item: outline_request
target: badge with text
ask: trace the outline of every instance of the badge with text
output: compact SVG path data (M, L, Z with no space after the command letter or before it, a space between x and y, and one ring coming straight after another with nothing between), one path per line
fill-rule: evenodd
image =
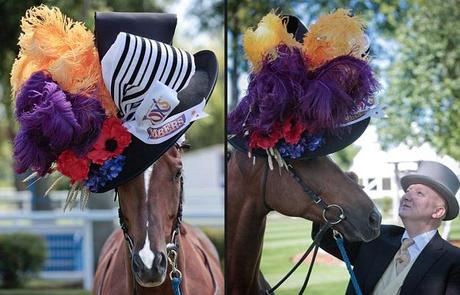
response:
M140 125L137 120L137 112L136 115L136 120L130 121L123 124L128 130L132 134L145 143L150 144L159 144L171 138L188 126L191 122L209 116L204 111L206 101L204 98L201 103L190 108L184 111L159 122L159 123L154 120L152 121L149 115L151 112L147 113L140 122Z
M138 124L142 124L142 121L148 120L153 125L160 124L172 111L179 103L177 96L177 92L162 83L158 81L154 81L149 89L145 95L144 99L136 111L135 116L136 121Z

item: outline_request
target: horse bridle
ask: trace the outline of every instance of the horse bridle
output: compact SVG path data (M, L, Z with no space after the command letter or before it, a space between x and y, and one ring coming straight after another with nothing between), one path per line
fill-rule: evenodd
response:
M180 229L182 222L183 200L183 186L184 184L183 179L183 175L180 178L180 197L176 217L173 225L171 231L170 238L170 242L166 245L166 249L169 265L171 266L171 270L169 274L171 281L176 281L180 282L182 278L182 274L177 267L177 260L180 246L179 241ZM126 224L126 219L122 211L120 199L118 196L119 209L118 207L119 222L125 239L129 250L130 260L133 256L133 251L134 245L133 241L129 234L127 225ZM134 277L134 272L133 275L133 294L136 294L136 288L137 284ZM117 198L118 190L116 189L115 199ZM179 285L175 286L173 283L173 288L179 288Z
M327 204L320 196L310 189L306 183L303 180L292 164L288 164L288 169L287 170L290 176L299 184L303 191L322 211L322 216L325 222L320 228L314 238L312 243L299 260L292 268L278 283L268 290L266 290L263 294L270 295L274 294L274 291L280 287L304 261L308 257L312 250L314 250L310 265L304 282L298 294L302 295L307 286L317 254L320 243L325 232L333 226L346 219L343 208L339 205L335 204ZM269 166L266 162L263 183L263 201L268 210L272 210L268 205L266 201L266 189L269 170ZM329 211L334 209L338 210L337 219L332 220L328 219L327 215ZM335 234L340 235L337 231Z

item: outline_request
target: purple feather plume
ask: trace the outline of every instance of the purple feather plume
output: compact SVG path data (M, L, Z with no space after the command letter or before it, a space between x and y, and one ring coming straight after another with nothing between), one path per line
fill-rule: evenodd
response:
M86 97L85 96L68 94L67 98L71 104L73 112L79 125L79 127L75 129L74 136L72 142L71 147L77 155L82 156L86 154L90 150L100 133L105 116L105 112L101 104L97 99Z
M74 129L78 127L78 123L72 111L70 102L67 101L65 94L46 72L35 72L25 83L19 92L16 99L16 115L21 127L21 129L15 141L15 156L17 163L17 171L23 171L30 167L43 175L48 171L51 164L50 160L56 158L56 155L66 149L70 144L72 140ZM25 155L24 151L32 152L32 156Z
M369 104L370 99L378 89L379 85L373 76L371 68L365 61L349 56L340 56L330 61L313 72L304 96L300 97L300 106L299 110L304 118L304 122L310 132L314 133L328 130L332 130L345 121L347 115L355 113L360 105Z
M49 141L42 135L40 130L36 129L25 129L21 128L19 131L14 140L14 156L16 164L15 169L17 173L23 173L30 168L41 176L44 176L49 170L53 162L57 160L57 155L49 149Z
M264 133L269 133L276 122L281 122L289 116L293 109L297 108L297 97L303 96L303 84L307 83L306 73L307 69L304 63L301 52L297 48L291 49L284 45L280 45L277 51L279 56L274 60L267 59L259 72L251 74L247 92L247 94L233 111L229 115L228 127L231 134L240 134L247 129Z
M90 149L100 132L105 113L99 101L83 96L66 93L53 81L47 72L36 72L28 79L18 93L16 100L16 116L20 124L20 129L14 141L14 156L16 160L16 171L21 172L31 168L42 176L47 173L52 163L60 153L67 149L71 148L80 155L84 154Z

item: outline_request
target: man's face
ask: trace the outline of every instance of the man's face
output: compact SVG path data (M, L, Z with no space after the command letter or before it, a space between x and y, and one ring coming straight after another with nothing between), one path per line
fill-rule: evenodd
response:
M409 186L400 201L399 211L399 215L403 221L408 220L427 222L435 218L439 218L440 210L439 208L445 208L443 199L439 195L438 193L427 186L422 184L414 184ZM441 215L443 215L445 211L441 211Z

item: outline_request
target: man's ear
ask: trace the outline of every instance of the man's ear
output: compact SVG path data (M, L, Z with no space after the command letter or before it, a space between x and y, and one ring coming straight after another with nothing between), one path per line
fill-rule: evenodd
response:
M446 208L444 207L436 207L434 212L432 214L432 218L434 219L438 219L442 220L446 214Z

